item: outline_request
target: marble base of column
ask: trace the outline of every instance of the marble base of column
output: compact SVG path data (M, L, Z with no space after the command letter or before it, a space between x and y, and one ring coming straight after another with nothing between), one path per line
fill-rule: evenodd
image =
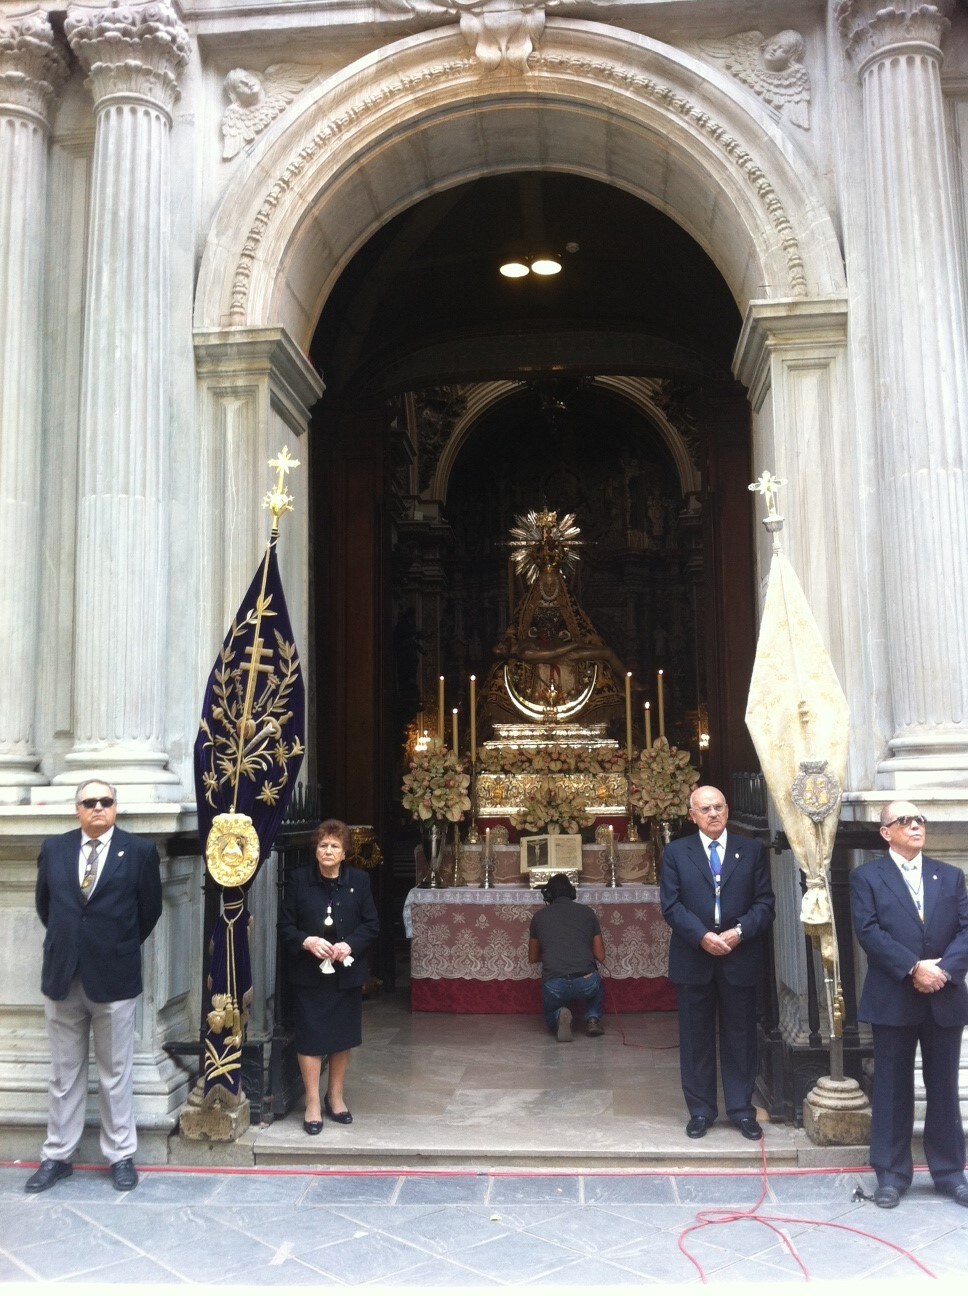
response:
M177 775L167 768L168 756L163 752L146 750L134 744L113 744L88 751L74 750L65 757L65 770L53 778L50 785L32 793L33 802L52 804L70 801L79 783L88 778L100 779L117 787L121 805L133 803L178 802L182 800L182 788Z
M968 732L962 728L952 730L926 731L922 734L896 737L889 742L890 756L877 765L877 784L879 788L891 790L911 790L937 788L968 788Z
M3 753L0 757L0 805L17 805L30 803L33 787L46 786L47 780L38 770L39 759L35 757Z

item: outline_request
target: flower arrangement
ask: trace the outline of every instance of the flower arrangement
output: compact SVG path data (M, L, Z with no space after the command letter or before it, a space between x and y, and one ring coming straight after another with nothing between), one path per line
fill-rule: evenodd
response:
M480 766L482 772L500 774L529 773L623 773L625 768L625 756L620 750L602 751L579 747L565 747L558 744L550 744L531 751L524 751L514 748L491 748L482 750Z
M667 820L683 816L688 812L690 793L699 780L699 772L689 764L690 753L670 746L666 737L659 737L651 746L643 749L631 769L630 798L632 807L644 818Z
M511 816L511 823L522 832L529 833L539 832L547 826L556 825L566 833L577 833L581 827L592 823L593 817L587 814L585 802L551 777L543 777L520 813Z
M426 751L415 754L402 783L402 806L421 822L436 819L457 823L471 807L468 792L470 777L464 771L463 764L457 756L435 739Z

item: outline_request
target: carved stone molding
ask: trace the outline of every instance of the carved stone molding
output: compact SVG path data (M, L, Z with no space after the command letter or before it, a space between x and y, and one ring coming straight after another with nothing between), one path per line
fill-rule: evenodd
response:
M98 108L111 99L146 99L170 116L179 95L178 80L188 61L190 46L188 32L167 0L138 4L123 4L113 0L110 6L93 9L80 6L70 7L64 29L72 49L89 75L87 82Z
M541 55L535 57L532 67L602 81L627 91L632 90L643 100L649 100L670 113L675 113L687 120L717 147L727 161L738 169L766 212L777 236L787 264L789 294L795 297L806 297L808 293L806 270L797 237L779 194L756 160L729 130L679 91L646 75L638 74L608 62L567 55Z
M727 164L736 168L767 215L787 265L787 294L799 298L809 295L806 268L796 232L779 194L752 153L723 125L674 88L604 60L593 60L584 56L534 54L529 68L612 86L684 118L716 147ZM375 88L336 117L329 118L299 147L269 189L249 229L234 273L228 323L236 327L247 323L251 278L267 233L287 195L320 154L330 149L348 129L399 99L411 97L430 86L466 76L469 62L463 59L431 66Z
M462 59L446 64L436 65L376 88L335 118L330 118L302 145L270 188L260 207L244 244L234 276L229 321L233 327L245 324L252 271L265 235L278 208L299 178L321 152L326 151L345 131L367 115L401 98L406 98L436 82L466 73L469 61Z
M0 113L15 111L32 117L47 127L59 92L68 75L67 57L61 47L44 11L38 9L28 14L0 19Z
M937 57L941 54L941 42L950 25L947 15L953 8L954 0L939 0L935 3L925 3L921 0L898 0L884 5L883 0L842 0L836 11L836 18L846 51L862 75L871 62L904 50L920 49Z

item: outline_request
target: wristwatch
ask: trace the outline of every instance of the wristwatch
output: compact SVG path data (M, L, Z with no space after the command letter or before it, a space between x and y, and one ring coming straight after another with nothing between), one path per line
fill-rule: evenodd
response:
M734 924L734 928L739 938L741 942L743 938L743 932L741 924L738 922Z

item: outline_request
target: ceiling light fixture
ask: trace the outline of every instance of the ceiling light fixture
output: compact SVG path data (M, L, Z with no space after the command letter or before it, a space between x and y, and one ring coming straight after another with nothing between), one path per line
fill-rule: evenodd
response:
M562 268L561 262L551 255L547 253L542 253L531 259L531 270L536 274L544 276L552 276L560 272Z
M530 272L530 268L526 261L520 258L513 257L502 263L499 269L502 276L512 279L521 278L527 276Z

